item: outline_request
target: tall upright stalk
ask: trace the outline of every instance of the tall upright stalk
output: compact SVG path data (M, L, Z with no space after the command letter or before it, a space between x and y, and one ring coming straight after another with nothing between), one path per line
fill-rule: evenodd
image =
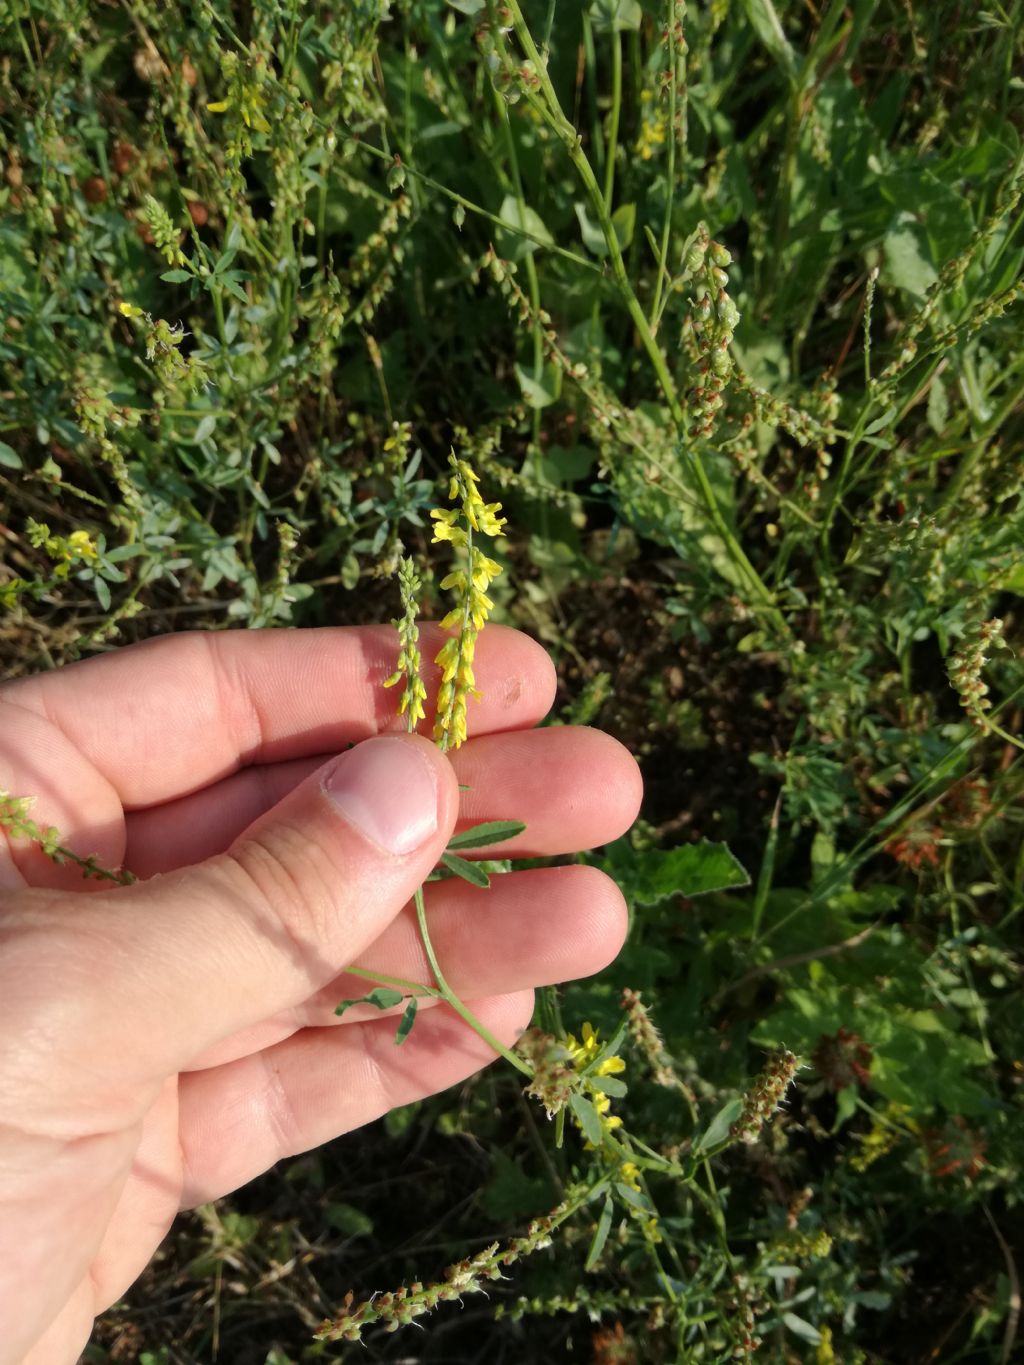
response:
M631 283L605 199L575 127L568 121L517 0L509 0L507 7L517 39L532 67L542 99L527 92L527 97L563 143L579 177L606 244L612 276L654 370L707 514L757 606L763 609L781 635L789 635L789 627L770 590L748 558L723 513L704 465L689 440L686 417L672 374Z

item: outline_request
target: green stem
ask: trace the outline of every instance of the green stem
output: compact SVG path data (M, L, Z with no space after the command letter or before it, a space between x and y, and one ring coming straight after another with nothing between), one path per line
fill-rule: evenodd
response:
M415 892L415 901L418 926L426 955L435 978L440 996L481 1038L491 1048L527 1077L532 1077L532 1070L526 1062L503 1044L465 1005L446 981L433 947L426 916L425 904L422 887Z
M526 231L526 206L516 147L506 104L497 89L493 89L509 161L509 169L520 229ZM532 431L531 446L534 458L536 478L543 483L543 472L539 438L541 409L534 404L532 408ZM535 316L540 313L540 298L539 281L532 251L525 258L529 295ZM543 335L540 325L533 327L533 381L539 388L543 378ZM542 518L546 519L546 508L542 503L541 508ZM542 534L547 535L546 520L542 527Z
M650 315L652 330L656 331L660 319L662 295L665 283L669 276L667 264L674 202L677 104L677 88L681 68L684 85L684 99L686 90L686 77L685 56L681 64L676 47L674 15L675 0L668 0L666 19L669 54L669 68L672 78L669 85L669 133L666 178L666 199L660 246L660 258Z
M417 179L425 186L446 197L451 203L460 205L467 211L504 230L521 236L550 252L593 274L601 273L600 265L568 249L541 238L504 220L496 213L490 211L439 182L407 162L402 162L407 176ZM371 144L362 141L359 145L359 151L390 163L392 159Z
M345 974L389 986L420 998L442 998L439 989L403 978L386 974L376 971L352 966L345 968Z
M621 34L615 30L612 35L612 104L609 120L607 147L605 161L605 175L603 196L606 211L611 214L614 192L615 169L622 98L622 55Z

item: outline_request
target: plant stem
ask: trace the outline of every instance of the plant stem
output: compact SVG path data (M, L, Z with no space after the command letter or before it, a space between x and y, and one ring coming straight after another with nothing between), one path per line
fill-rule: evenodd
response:
M609 120L607 147L605 160L604 201L606 211L611 215L614 193L615 168L622 99L622 47L621 34L616 31L612 33L612 104Z
M683 83L683 98L685 102L687 89L686 60L684 55L681 62L677 51L674 18L675 0L667 0L666 26L671 78L669 85L669 131L666 176L666 199L660 245L660 258L650 316L652 329L656 332L660 319L662 294L665 282L669 277L667 262L674 202L676 145L677 89L681 70ZM685 121L683 129L685 151ZM685 120L685 103L683 116Z
M429 932L422 888L418 888L415 894L415 901L418 926L428 961L435 978L439 995L481 1038L491 1048L527 1077L532 1077L532 1070L526 1062L498 1040L494 1034L468 1009L446 981L435 952Z

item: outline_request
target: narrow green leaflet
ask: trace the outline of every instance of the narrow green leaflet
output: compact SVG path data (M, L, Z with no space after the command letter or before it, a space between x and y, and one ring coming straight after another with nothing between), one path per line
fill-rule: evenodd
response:
M620 1198L625 1202L646 1213L651 1213L651 1204L642 1192L636 1190L624 1182L616 1182L615 1189Z
M610 1193L605 1200L585 1263L585 1270L591 1270L597 1262L606 1243L611 1227L613 1212L613 1203Z
M570 1106L587 1140L596 1146L600 1146L604 1136L600 1118L592 1102L578 1093L573 1093L570 1097Z
M728 1137L732 1126L739 1117L743 1109L743 1097L737 1097L730 1101L714 1116L705 1132L695 1140L691 1155L697 1157L715 1148Z
M595 1088L612 1097L623 1097L627 1092L627 1085L617 1077L613 1076L591 1075L590 1082Z
M490 877L479 867L455 854L445 852L442 856L442 863L450 872L482 890L490 887Z
M784 1312L782 1316L782 1322L791 1332L802 1340L813 1345L821 1344L821 1335L813 1325L792 1312Z
M400 1004L405 997L402 992L386 987L378 987L364 997L342 1000L335 1009L335 1014L339 1016L352 1006L363 1004L372 1005L382 1010L388 1009Z
M418 1003L414 995L409 1000L398 1027L395 1038L396 1045L401 1045L409 1035L415 1021Z
M524 832L527 825L518 821L507 820L483 822L452 836L447 846L449 850L463 850L487 846L509 840Z

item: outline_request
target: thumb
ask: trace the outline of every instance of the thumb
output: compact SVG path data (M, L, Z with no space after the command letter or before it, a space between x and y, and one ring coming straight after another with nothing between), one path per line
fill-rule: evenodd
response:
M156 1083L226 1036L304 1000L359 957L408 901L440 857L456 819L460 792L450 763L421 736L399 735L369 739L324 766L246 830L222 856L133 886L85 897L31 891L32 913L15 916L20 931L0 961L0 1038L51 1038L60 1023L60 1068L70 1086L89 1084L92 1105L102 1092L125 1099L128 1087ZM42 1018L33 1018L29 976L36 980ZM48 1054L45 1068L52 1080L55 1058ZM61 1109L67 1113L70 1096L64 1088Z

